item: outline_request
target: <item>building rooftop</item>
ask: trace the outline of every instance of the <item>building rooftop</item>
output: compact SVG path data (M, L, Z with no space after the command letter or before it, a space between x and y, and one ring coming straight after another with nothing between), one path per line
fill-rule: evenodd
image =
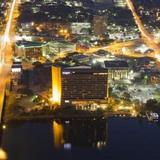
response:
M73 43L62 41L51 41L49 42L48 43L49 47L52 48L67 48L65 49L69 48L73 48L74 46L74 49L76 45Z
M63 68L62 70L62 74L67 74L65 75L74 74L93 74L96 73L94 74L98 73L107 74L108 73L108 69L100 68L99 69L90 67L91 66L77 66L75 67L71 67Z
M91 69L91 67L89 66L76 66L74 67L68 67L64 69Z
M107 61L103 62L105 63L105 68L128 68L129 66L127 62L126 61L122 61L118 60L119 61Z
M45 42L41 43L43 42L28 41L17 41L16 44L16 46L24 48L29 48L42 47L43 45L47 45L47 43Z

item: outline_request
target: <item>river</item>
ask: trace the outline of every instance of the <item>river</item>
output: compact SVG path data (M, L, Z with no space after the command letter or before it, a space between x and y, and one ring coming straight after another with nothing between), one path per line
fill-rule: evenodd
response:
M154 123L150 123L145 120L140 120L125 118L111 118L107 120L86 120L56 121L14 122L8 124L6 130L4 130L2 138L2 148L6 151L9 160L118 160L116 159L125 160L139 160L143 159L148 160L160 160L160 154L159 150L160 146L160 129L159 125Z

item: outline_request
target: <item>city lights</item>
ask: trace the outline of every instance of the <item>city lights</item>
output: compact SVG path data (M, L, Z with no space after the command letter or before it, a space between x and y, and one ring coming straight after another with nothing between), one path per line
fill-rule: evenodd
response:
M102 160L109 159L113 160L118 159L131 159L130 156L135 149L137 153L132 155L132 159L138 160L142 157L146 160L151 160L155 158L160 159L159 147L160 143L158 140L160 132L159 126L160 100L160 0L107 0L0 0L0 122L1 126L0 133L0 160L21 160L25 159L30 160L49 160L54 158L58 160L75 159L98 159Z
M4 34L1 40L2 42L1 41L0 51L1 63L4 63L4 55L5 57L4 53L5 55L4 50L5 48L10 39L9 34L10 34L10 30L12 25L12 21L14 9L15 8L16 0L12 0L14 1L12 2L10 11L9 15L8 20Z

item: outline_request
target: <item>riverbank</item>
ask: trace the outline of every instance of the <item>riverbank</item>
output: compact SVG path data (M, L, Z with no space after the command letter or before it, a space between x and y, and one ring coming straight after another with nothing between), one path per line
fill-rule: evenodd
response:
M7 102L5 107L4 122L5 123L7 123L11 121L22 121L35 120L56 119L101 119L105 119L109 117L119 116L122 117L137 117L139 112L138 112L131 107L131 109L129 110L121 110L119 111L113 109L116 108L116 105L113 106L108 104L108 105L109 106L104 109L100 108L92 109L88 106L81 108L73 106L63 107L55 107L51 106L39 96L35 95L31 97L22 97L21 99L17 98L16 99L16 94L12 93L11 92L7 98Z
M70 107L68 108L60 108L53 110L48 109L38 110L26 113L24 112L5 112L4 118L4 122L7 123L11 121L20 120L18 121L29 120L37 120L54 119L95 119L104 117L105 113L100 110L96 111L89 111L77 110L74 108Z

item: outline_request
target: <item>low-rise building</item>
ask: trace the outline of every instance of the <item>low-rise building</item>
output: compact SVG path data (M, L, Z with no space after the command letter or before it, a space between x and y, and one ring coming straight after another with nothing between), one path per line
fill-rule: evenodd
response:
M122 7L123 8L127 6L126 0L113 0L115 8L116 7Z
M11 88L12 90L16 90L17 89L19 84L20 84L22 76L22 70L23 72L22 63L20 62L13 62L12 66L11 67Z
M87 22L82 22L84 23L80 22L74 22L72 23L71 24L71 30L72 34L76 34L81 35L89 34L91 29L91 23Z
M60 41L50 41L52 42L48 42L49 52L52 53L57 54L55 53L66 52L74 52L76 49L76 45L72 43L68 42Z
M95 15L93 19L93 31L96 36L100 36L104 35L107 31L107 23L108 25L107 20L107 16L105 15Z
M128 79L129 73L129 66L127 62L125 61L118 60L116 61L105 61L104 64L105 62L105 67L108 71L108 76L109 80L117 80L124 79Z
M45 43L40 42L24 41L17 41L15 47L15 54L18 56L26 58L37 58L43 55L46 55L46 53L48 49L48 43L44 42Z

